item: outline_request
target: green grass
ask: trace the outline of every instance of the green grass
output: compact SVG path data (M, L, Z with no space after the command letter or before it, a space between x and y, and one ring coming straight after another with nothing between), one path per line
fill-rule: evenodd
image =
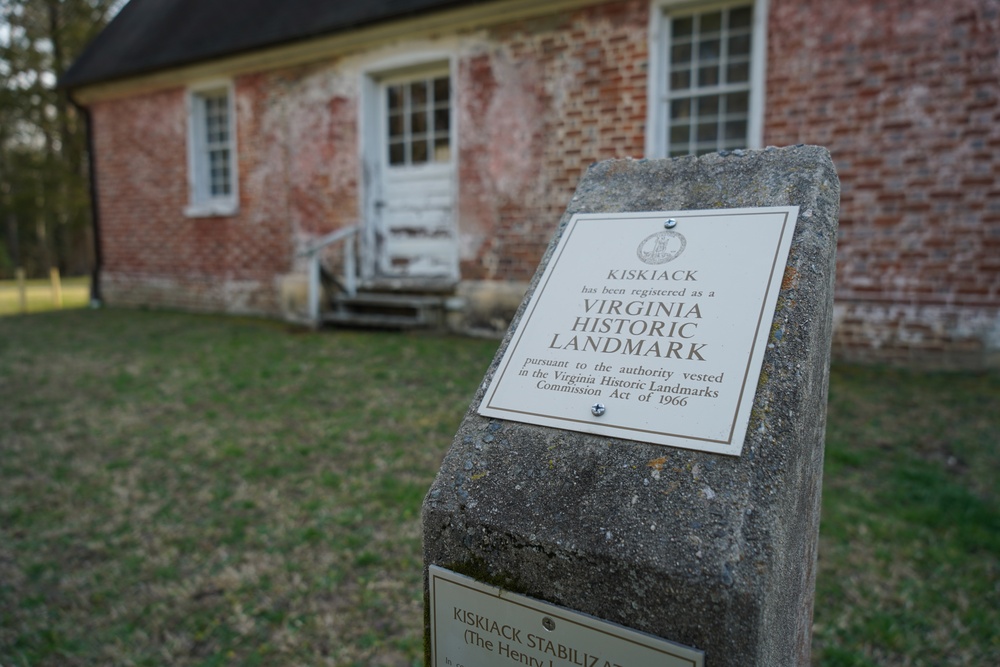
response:
M0 318L0 665L420 665L422 605L419 509L421 500L495 349L496 342L415 335L341 332L305 333L274 322L150 312L71 310ZM997 487L1000 378L995 374L922 374L838 366L832 376L814 648L817 665L1000 665L1000 494Z
M820 555L813 647L825 666L900 665L1000 665L1000 488L997 481L1000 465L1000 378L995 374L918 373L883 369L835 367L831 382Z
M48 280L33 279L24 281L23 306L22 305L22 294L17 282L12 280L0 281L0 316L17 314L46 312L51 310L81 308L88 305L90 294L89 278L85 277L62 278L60 285L62 303L60 307L53 291L52 283Z

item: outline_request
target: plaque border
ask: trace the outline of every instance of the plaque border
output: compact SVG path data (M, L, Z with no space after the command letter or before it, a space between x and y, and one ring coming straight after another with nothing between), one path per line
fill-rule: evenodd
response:
M739 456L745 440L745 432L737 445L734 441L745 395L752 375L756 384L760 375L760 368L753 374L754 357L760 344L766 342L761 337L761 327L773 320L773 305L770 318L766 317L768 304L771 300L774 281L783 279L784 271L777 275L778 263L783 259L787 263L799 211L799 206L776 206L730 209L708 209L684 211L661 211L606 213L577 213L572 215L564 230L536 288L529 297L529 302L477 409L479 415L522 421L506 415L521 415L542 419L548 422L528 421L533 424L552 427L551 422L578 424L588 428L568 428L582 432L642 442L635 435L646 434L686 441L703 442L713 446L704 447L688 446L679 442L649 442L655 445L676 447ZM530 411L495 405L493 401L527 328L526 323L530 321L573 235L581 222L672 218L679 221L706 218L743 217L782 214L781 230L771 258L771 265L767 283L760 297L760 304L733 414L729 422L729 433L726 440L609 423ZM780 286L773 294L773 302L777 303ZM762 352L759 365L763 366ZM622 435L609 435L618 431Z

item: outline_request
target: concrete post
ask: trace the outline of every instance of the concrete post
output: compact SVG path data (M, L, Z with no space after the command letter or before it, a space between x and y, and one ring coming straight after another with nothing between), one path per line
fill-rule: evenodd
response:
M511 337L510 331L458 431L423 506L425 569L433 564L507 590L561 606L704 651L706 666L725 667L807 665L809 661L826 410L839 184L829 153L816 146L727 153L675 160L609 161L592 166L581 182L511 328L513 332L567 222L574 213L798 206L799 213L742 454L736 457L630 441L479 416L477 409Z

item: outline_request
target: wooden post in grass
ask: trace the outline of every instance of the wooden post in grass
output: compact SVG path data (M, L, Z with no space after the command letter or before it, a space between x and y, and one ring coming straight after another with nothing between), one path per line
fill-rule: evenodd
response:
M53 304L57 309L61 309L63 305L63 300L61 286L60 273L57 267L52 267L50 270L50 278L52 294Z
M61 287L61 282L59 269L53 266L50 270L50 278L53 304L57 309L61 309L63 305L63 299Z
M22 314L27 313L27 300L26 295L25 272L23 268L18 268L15 272L19 297L19 301L20 311Z

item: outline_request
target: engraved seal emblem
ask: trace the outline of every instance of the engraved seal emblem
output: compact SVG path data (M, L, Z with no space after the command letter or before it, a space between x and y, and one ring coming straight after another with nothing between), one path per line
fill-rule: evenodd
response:
M637 246L637 256L644 263L652 265L664 264L677 258L686 249L686 239L681 233L673 231L661 231L647 237Z

